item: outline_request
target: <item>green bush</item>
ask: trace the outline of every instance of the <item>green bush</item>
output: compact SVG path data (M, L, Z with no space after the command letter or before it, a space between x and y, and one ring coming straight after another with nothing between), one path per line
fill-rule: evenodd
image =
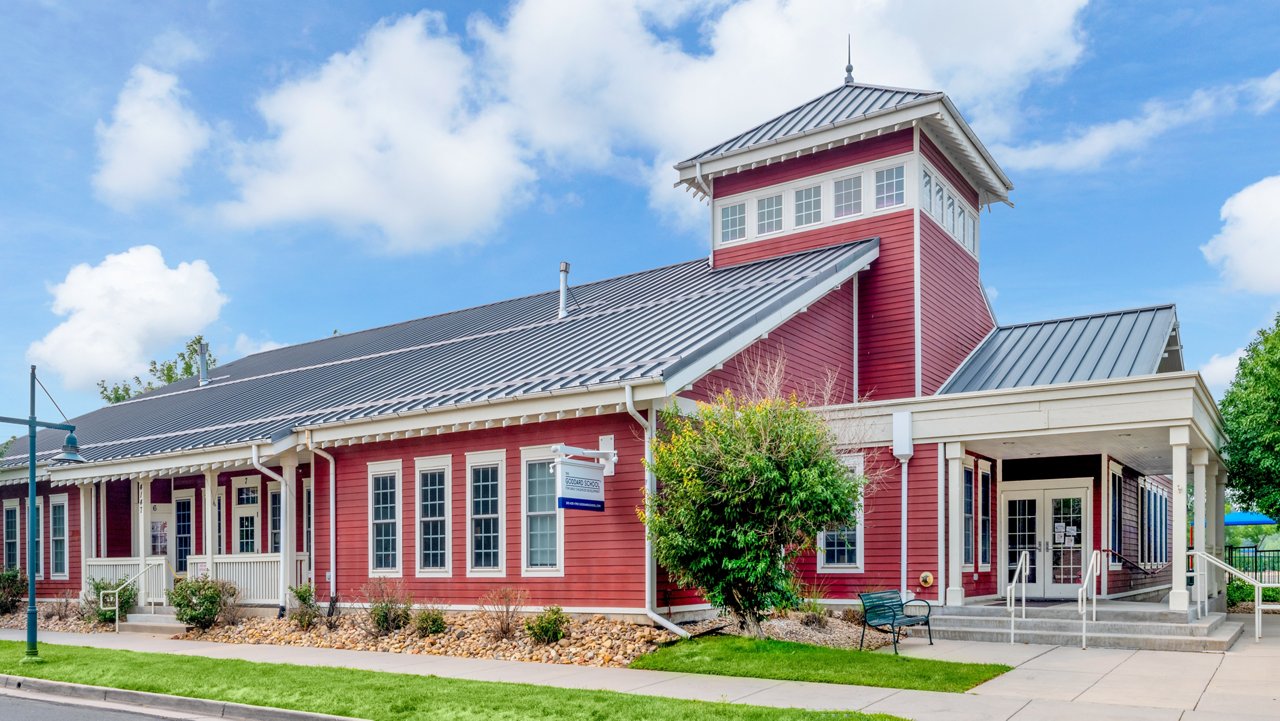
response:
M447 628L443 611L439 608L429 607L418 612L414 615L412 624L415 632L419 637L442 634Z
M541 612L525 622L525 630L535 642L543 644L555 643L567 636L570 619L559 606L548 606Z
M21 569L14 568L0 572L0 615L12 613L19 609L27 592L27 579Z
M289 612L289 617L299 629L306 631L313 627L322 617L322 612L316 600L313 586L310 582L296 586L291 586L289 590L295 599L297 606Z
M1235 606L1245 603L1253 603L1255 599L1253 585L1238 579L1234 578L1228 583L1227 592L1228 606ZM1280 588L1263 588L1262 597L1264 603L1280 603Z
M411 605L407 591L402 582L377 579L366 584L362 590L367 604L368 630L371 635L378 636L386 635L407 627L412 620Z
M178 580L168 594L169 603L175 610L175 617L181 622L202 630L207 630L216 624L226 608L236 597L236 589L230 582L213 580L206 576Z
M91 578L89 582L89 587L84 596L84 602L88 611L86 615L90 615L96 618L101 623L114 623L116 619L115 611L110 608L105 608L100 605L101 593L105 591L113 592L121 585L118 580ZM138 587L131 583L120 588L117 602L120 612L120 621L127 620L129 612L136 605L138 594Z

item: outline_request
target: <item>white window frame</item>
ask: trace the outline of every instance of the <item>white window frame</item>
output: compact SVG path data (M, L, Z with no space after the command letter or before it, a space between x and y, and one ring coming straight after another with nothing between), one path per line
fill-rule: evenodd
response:
M962 572L971 572L975 570L978 551L978 517L977 510L979 489L978 484L979 475L976 471L974 458L966 457L961 465L961 476L963 480L968 473L968 477L961 495L961 519L964 524L961 535ZM965 489L972 504L970 508L965 509ZM965 534L968 530L968 548L964 546ZM967 510L968 520L964 521Z
M314 513L315 505L314 484L312 478L303 478L303 536L303 545L302 552L307 553L309 557L309 563L313 568L314 552Z
M862 173L852 173L833 178L832 183L832 192L831 213L833 220L844 220L864 216L865 196ZM858 184L856 196L857 211L842 215L838 215L838 207L836 185L842 181L858 180Z
M466 577L505 577L507 549L506 538L506 449L471 452L465 453L466 461L465 493L466 509ZM493 465L497 466L498 484L498 566L494 568L473 568L473 541L472 468Z
M533 567L529 565L528 530L528 465L533 462L548 461L552 463L553 479L555 471L554 464L556 457L549 445L521 447L521 480L520 485L521 513L521 539L522 577L563 577L565 568L564 557L565 552L564 533L564 509L556 507L556 565L552 567Z
M824 183L806 185L793 189L791 194L792 200L792 219L794 228L807 228L822 225L824 216L823 209ZM812 203L815 207L803 212L807 215L815 214L817 218L803 223L799 223L799 216L802 212L798 209L801 202ZM813 197L803 201L798 200L797 196L802 193L806 193L811 191L814 193Z
M50 512L49 525L49 564L50 578L56 580L69 580L70 558L70 531L69 527L70 523L68 494L58 494L49 496L49 508ZM64 570L60 573L55 572L54 555L55 551L54 540L53 509L60 506L63 510L64 523L62 540L63 544L62 557Z
M197 516L196 489L176 489L171 492L172 538L170 549L174 571L177 572L179 537L178 514L178 502L182 500L191 501L191 545L188 557L188 570L183 572L189 574L191 566L190 557L201 555L196 552L199 536L196 530Z
M226 499L227 491L226 487L218 486L213 493L213 508L215 517L214 534L214 554L223 555L227 553L225 543L226 509Z
M268 481L266 493L266 511L264 515L266 535L266 553L275 555L280 553L283 542L284 523L283 512L284 512L281 485L279 481ZM280 497L276 502L281 514L279 530L273 527L274 520L272 516L273 495ZM279 533L279 542L275 542L272 537Z
M769 193L758 197L754 198L752 205L755 211L756 220L754 234L756 238L772 236L782 233L785 228L785 193ZM763 201L775 199L779 202L775 209L778 214L776 221L779 228L767 231L761 231L760 227L762 223L760 215L763 210L760 206Z
M872 192L872 204L873 208L882 212L907 207L910 195L907 189L909 176L908 169L906 163L899 163L878 169L871 176L873 181ZM901 172L901 177L888 181L896 185L899 181L902 185L902 201L882 206L880 204L880 183L877 176L882 173L888 173L896 170ZM898 195L896 190L889 195Z
M20 569L24 568L22 549L22 536L21 532L22 524L22 516L20 504L18 499L9 499L4 501L3 510L14 509L14 522L12 526L15 530L13 542L15 546L15 564L13 568ZM4 555L7 555L7 536L10 524L4 523L3 533L7 535L0 537L0 570L4 570ZM4 521L4 516L0 514L0 521Z
M993 508L996 500L996 480L991 462L984 460L977 461L975 500L976 507L975 520L976 533L975 554L979 572L989 572L992 567L991 558L997 553L996 525ZM983 494L984 476L986 477L987 495L984 503ZM986 541L986 560L983 559L983 541ZM986 522L986 532L983 531L984 513Z
M1124 553L1123 542L1123 468L1115 462L1109 462L1106 492L1106 514L1108 523L1106 532L1107 544L1110 549L1117 553ZM1123 569L1123 562L1119 556L1109 553L1107 561L1109 570Z
M806 231L903 211L913 206L920 191L919 184L908 181L918 169L915 155L910 152L838 169L715 199L712 206L712 236L714 248L733 247L798 231ZM874 197L868 202L868 188L874 189L874 175L877 170L899 166L904 167L904 204L877 210L874 206ZM835 219L830 199L834 199L834 181L861 174L862 209L860 213ZM723 239L720 217L721 208L747 201L749 211L756 210L755 222L747 222L745 238L728 242ZM820 185L824 208L821 221L796 227L794 191ZM758 204L761 199L782 195L782 228L776 231L760 234L758 220Z
M973 207L952 185L935 166L922 159L920 172L922 187L925 177L931 177L935 196L928 209L922 201L920 205L921 212L931 217L944 232L976 259L979 255L979 230L978 209ZM952 222L948 223L946 208L948 199L954 201Z
M452 501L452 487L454 482L452 468L452 454L425 457L414 458L414 553L415 576L421 578L444 577L452 577L452 518L453 514ZM432 471L444 471L444 535L445 539L444 566L440 568L425 568L421 566L423 540L421 530L423 518L421 511L422 473Z
M403 513L403 464L400 459L373 461L367 463L367 517L367 570L369 578L386 577L401 577L403 565L403 536L404 532ZM394 484L395 494L395 530L396 565L391 568L374 569L375 552L373 510L373 482L374 476L394 475L395 480Z
M748 204L745 200L737 203L726 204L719 207L719 213L720 233L722 237L725 235L726 227L726 221L730 219L726 214L732 209L737 208L741 208L741 214L737 216L741 223L741 230L742 236L727 242L734 242L738 240L744 240L747 236L748 208Z
M865 572L864 516L865 498L860 500L855 522L856 563L830 564L825 562L826 539L827 531L820 532L816 551L817 562L816 569L819 574L860 574ZM858 475L865 473L865 457L861 454L845 455L842 460Z
M33 536L37 545L36 552L36 561L35 578L38 580L43 580L45 576L44 572L45 568L44 558L47 548L44 536L46 525L44 518L44 497L39 495L36 499L36 525L35 532Z
M261 553L263 524L261 511L263 504L260 476L250 476L232 477L230 498L232 522L230 530L233 534L232 555L243 555L253 553ZM241 517L254 517L254 538L252 551L241 551L240 522ZM252 487L258 490L257 502L253 504L246 504L242 505L238 503L238 489Z

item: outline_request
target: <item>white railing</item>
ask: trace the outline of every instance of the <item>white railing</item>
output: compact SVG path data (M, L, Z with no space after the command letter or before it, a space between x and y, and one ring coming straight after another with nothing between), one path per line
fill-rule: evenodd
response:
M139 558L93 558L86 561L88 578L114 582L119 582L139 572Z
M1082 627L1081 646L1082 650L1087 648L1087 625L1090 620L1096 623L1097 599L1097 580L1100 575L1100 560L1101 556L1099 550L1093 550L1090 555L1088 564L1085 570L1081 585L1077 593L1078 611L1081 617ZM1092 600L1091 619L1089 615L1089 597L1092 593Z
M1198 599L1197 603L1207 609L1208 605L1208 597L1207 580L1201 580L1207 574L1207 569L1201 562L1215 566L1230 575L1236 576L1254 587L1255 641L1260 641L1262 637L1262 613L1266 610L1280 610L1280 604L1264 605L1262 601L1262 592L1264 588L1280 588L1280 583L1264 583L1218 558L1209 554L1189 550L1188 555L1195 563L1196 582Z
M118 634L120 618L119 595L120 591L127 587L139 578L149 574L157 567L163 569L163 561L149 561L143 568L117 586L111 589L105 589L99 592L99 607L107 610L106 597L111 596L112 602L110 608L113 612L116 633Z
M135 581L142 576L145 598L140 594L137 600L139 606L167 603L167 592L172 586L172 575L166 571L165 565L167 560L165 556L149 556L145 559L146 569L139 569L143 560L136 557L116 558L93 558L86 561L88 578L119 582L128 577Z
M1021 591L1021 618L1026 619L1026 576L1029 571L1030 556L1028 550L1022 550L1006 593L1006 603L1010 617L1010 643L1014 644L1015 626L1015 593L1019 586Z
M266 554L246 554L214 555L211 568L206 557L199 557L194 568L189 558L189 573L203 574L211 569L210 576L232 583L239 591L241 604L274 604L279 603L280 557L278 553ZM308 580L310 561L306 553L296 555L292 576L285 580L289 586L298 585Z

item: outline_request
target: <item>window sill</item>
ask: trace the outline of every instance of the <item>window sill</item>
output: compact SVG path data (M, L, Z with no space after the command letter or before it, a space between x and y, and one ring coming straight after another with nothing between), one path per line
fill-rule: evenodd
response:
M564 577L564 567L545 567L529 568L522 568L521 577Z
M453 574L451 568L446 568L442 569L417 569L415 573L415 577L420 578L451 578Z
M862 565L819 565L817 569L817 573L822 574L861 574L866 571Z
M468 568L466 572L466 577L471 578L506 578L506 573L505 568L493 569L472 569Z
M370 570L367 577L374 578L398 578L403 576L399 569L380 569L378 570Z

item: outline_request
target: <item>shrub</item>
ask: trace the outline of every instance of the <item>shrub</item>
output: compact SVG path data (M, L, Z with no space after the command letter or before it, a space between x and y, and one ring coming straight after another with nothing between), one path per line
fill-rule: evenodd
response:
M863 623L864 617L862 611L853 607L845 607L840 613L839 617L845 623L861 625Z
M567 636L570 620L568 616L564 614L561 607L553 605L545 608L542 612L525 622L525 630L535 642L542 644L549 644L557 642Z
M442 634L447 628L443 610L434 606L429 606L414 615L412 625L415 633L420 637Z
M168 594L168 602L175 610L175 615L178 621L202 630L206 630L214 626L223 615L227 606L233 602L237 594L236 588L228 582L215 580L205 576L178 580Z
M296 602L296 607L289 612L289 618L303 631L309 630L320 620L322 613L315 597L314 588L311 583L305 583L298 586L291 586L289 589Z
M1232 578L1227 587L1227 594L1228 606L1235 606L1245 603L1253 603L1255 599L1254 592L1254 587L1250 584L1236 578ZM1263 603L1280 603L1280 588L1263 588L1262 593Z
M333 593L330 597L325 615L322 620L327 629L331 631L338 627L341 614L341 610L339 606L339 596Z
M856 516L866 478L847 466L838 451L836 438L822 418L805 407L796 397L747 400L726 391L709 403L699 403L693 414L685 415L672 404L661 414L658 435L652 444L652 461L647 465L659 481L656 493L649 495L640 513L653 544L655 558L680 587L700 589L709 602L733 612L753 637L764 637L759 620L768 610L792 607L796 604L793 561L827 528L850 525Z
M89 614L96 618L100 623L113 623L117 620L115 611L108 607L103 607L100 602L102 592L113 592L121 585L118 580L91 578L89 582L89 587L84 596L84 602ZM118 593L117 604L119 608L121 621L127 620L129 612L136 604L138 593L137 586L131 583L121 587Z
M361 590L367 602L368 630L371 635L382 636L405 628L411 622L411 603L407 592L402 582L377 579L366 584Z
M500 587L487 592L480 598L478 603L483 621L493 638L502 639L510 638L513 634L520 616L520 608L524 606L527 600L526 590L509 587Z
M14 568L0 572L0 615L12 613L20 609L27 592L27 579L21 569Z

